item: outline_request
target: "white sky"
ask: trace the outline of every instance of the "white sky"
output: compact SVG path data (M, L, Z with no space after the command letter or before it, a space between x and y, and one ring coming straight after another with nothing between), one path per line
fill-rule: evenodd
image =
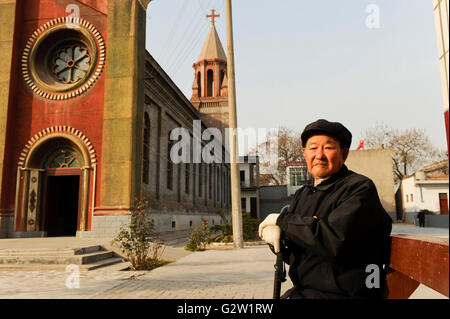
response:
M432 0L323 0L319 1L299 0L270 1L266 0L233 0L233 13L238 125L242 128L267 128L285 126L300 132L309 123L320 118L342 122L353 134L352 150L356 148L362 133L369 127L383 123L395 128L423 128L438 149L446 150L446 141L441 88ZM225 9L225 0L153 0L148 7L147 18L147 48L185 95L191 99L194 74L192 64L197 61L211 23L206 18L213 8L222 16L216 20L216 27L226 52ZM367 28L366 19L375 13L366 11L367 6L373 4L379 8L379 28Z

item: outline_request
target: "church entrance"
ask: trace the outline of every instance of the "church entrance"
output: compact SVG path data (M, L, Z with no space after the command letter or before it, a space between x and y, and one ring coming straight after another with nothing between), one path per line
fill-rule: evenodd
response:
M79 219L80 183L80 175L58 176L56 171L56 176L46 175L44 183L44 196L43 223L42 228L47 231L47 236L75 236L78 228Z
M92 145L86 137L78 131L69 127L53 127L34 136L22 153L22 159L19 163L16 186L16 197L15 224L14 229L18 237L69 236L78 236L80 232L89 231L90 218L89 213L90 193L92 189L95 198L95 189L91 184L91 178L96 175L96 167L91 165L96 160Z

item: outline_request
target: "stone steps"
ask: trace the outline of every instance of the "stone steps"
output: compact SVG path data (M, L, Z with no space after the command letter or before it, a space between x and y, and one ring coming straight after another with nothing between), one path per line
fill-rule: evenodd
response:
M91 246L79 248L55 248L51 249L45 248L46 249L41 248L19 249L4 249L0 250L0 256L67 256L80 255L88 253L92 253L103 250L102 246L97 245Z
M111 251L105 250L102 246L97 245L78 248L32 249L6 249L0 250L0 266L3 270L8 269L65 269L68 265L72 264L80 266L80 269L87 270L91 270L121 262L122 258Z
M66 271L68 264L0 264L0 271L52 271ZM118 257L114 257L92 263L79 265L78 264L80 271L88 271L97 269L101 268L105 268L118 271L125 269L129 267L129 263L125 262L122 258Z

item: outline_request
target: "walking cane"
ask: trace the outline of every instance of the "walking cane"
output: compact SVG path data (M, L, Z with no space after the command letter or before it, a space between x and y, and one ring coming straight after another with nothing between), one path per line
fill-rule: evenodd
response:
M283 256L282 252L275 253L274 249L272 245L269 245L270 249L276 254L276 263L274 266L275 270L274 277L273 299L280 299L281 291L281 286L282 282L286 281L286 272L284 267Z

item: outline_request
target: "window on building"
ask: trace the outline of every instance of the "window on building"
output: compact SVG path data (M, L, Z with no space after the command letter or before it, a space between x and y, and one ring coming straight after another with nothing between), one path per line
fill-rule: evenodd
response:
M220 73L220 88L221 88L225 85L223 84L227 84L228 83L224 83L225 72L223 69ZM220 91L219 94L221 94Z
M406 202L409 202L409 195L407 193L406 198Z
M208 191L209 199L212 199L212 190L213 186L212 181L212 176L213 172L211 164L209 165L208 166Z
M300 167L293 167L289 169L289 177L290 185L293 186L300 186L308 183L312 178L311 174L307 171L307 167L306 166L302 166Z
M146 111L144 117L143 148L143 183L148 184L149 184L149 167L150 161L149 163L150 143L150 121L149 116L147 112Z
M246 171L242 170L240 172L240 179L241 183L244 183L245 181L245 172Z
M197 80L198 92L198 96L201 97L201 74L199 71L197 74Z
M219 167L216 167L216 176L215 174L216 179L215 186L216 192L216 196L215 201L219 201L219 197L220 185L221 184L220 181L220 172Z
M170 134L169 132L167 147L167 189L173 190L173 163L171 160L170 155L170 151L173 145L173 141L170 138Z
M413 194L410 195L411 202L413 202Z
M207 92L206 92L208 97L210 97L214 96L214 74L213 70L208 70L207 73Z
M225 181L226 181L225 173L223 170L222 175L222 197L221 202L223 203L225 202L226 194L225 185L226 185Z
M243 213L246 212L246 198L241 198L241 208Z
M199 197L202 197L203 181L203 176L202 172L203 166L200 162L199 167L198 179L199 183Z
M191 164L187 163L185 165L185 191L188 195L190 192L190 165Z

